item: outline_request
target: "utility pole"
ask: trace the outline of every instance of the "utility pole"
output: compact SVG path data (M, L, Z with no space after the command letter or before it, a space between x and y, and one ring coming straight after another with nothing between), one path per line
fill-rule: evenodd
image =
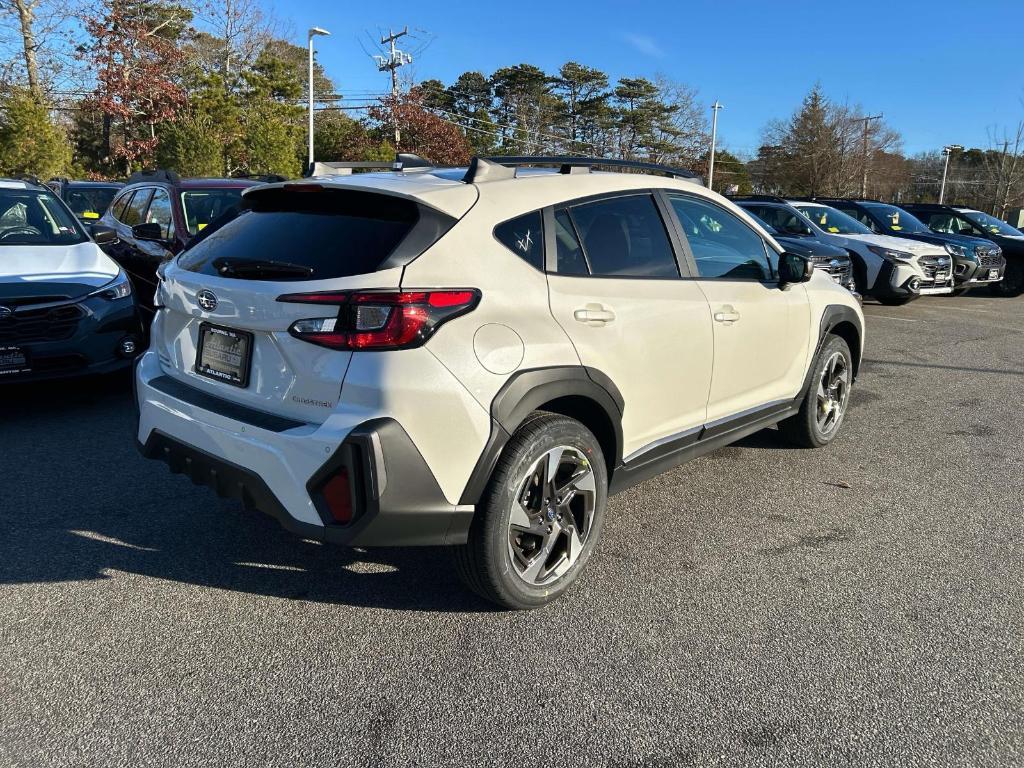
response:
M400 38L408 34L408 28L406 27L397 34L389 30L389 35L381 38L381 45L390 44L390 53L389 57L379 56L373 56L377 62L379 71L389 71L391 76L392 115L393 115L395 145L397 150L400 143L401 137L396 115L398 95L398 81L397 70L401 67L411 63L413 59L411 55L396 48L395 42Z
M963 150L963 145L948 145L943 147L943 153L945 156L945 160L943 174L940 189L940 193L938 201L940 205L944 202L944 198L950 158L953 151Z
M716 148L718 113L723 107L717 100L711 107L713 114L713 119L710 151L708 177L708 188L713 190L714 165Z
M879 120L884 116L881 114L873 116L867 116L862 118L864 123L863 142L863 172L860 196L864 199L867 195L868 168L869 160L869 149L868 145L869 135L869 123L873 120Z

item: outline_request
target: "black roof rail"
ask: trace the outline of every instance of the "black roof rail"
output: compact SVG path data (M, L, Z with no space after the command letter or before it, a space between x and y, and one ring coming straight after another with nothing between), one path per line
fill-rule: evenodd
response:
M144 169L132 173L128 178L126 183L130 184L141 182L164 182L174 184L178 183L180 179L179 175L173 171L162 169Z
M37 177L31 174L13 174L10 178L28 183L38 187L42 187L46 185Z
M777 195L757 194L748 194L746 195L735 195L727 196L729 200L738 201L770 202L783 203L788 202L788 199Z
M600 158L573 156L486 156L478 159L502 166L516 168L524 166L539 165L560 166L560 173L567 174L573 173L575 169L589 170L595 167L642 170L666 175L676 178L684 178L703 182L702 177L692 171L656 163L612 158ZM467 173L466 182L472 182L476 177Z

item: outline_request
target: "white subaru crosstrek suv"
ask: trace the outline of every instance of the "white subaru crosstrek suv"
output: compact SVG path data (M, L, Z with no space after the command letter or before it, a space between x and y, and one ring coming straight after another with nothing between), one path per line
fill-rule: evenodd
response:
M150 350L136 363L137 437L143 454L270 515L301 536L354 546L450 545L465 583L482 596L509 608L538 607L560 595L578 577L601 533L608 495L773 424L800 447L829 444L842 424L862 354L863 316L856 299L802 257L786 253L749 215L682 172L643 164L566 158L478 158L466 169L421 169L308 178L246 189L243 211L162 269ZM671 174L592 172L591 166L618 166Z
M943 246L876 233L846 213L823 203L793 200L788 202L812 224L818 237L827 242L845 247L853 253L855 261L855 276L863 283L862 292L875 298L883 304L900 305L925 295L951 295L954 288L953 262Z

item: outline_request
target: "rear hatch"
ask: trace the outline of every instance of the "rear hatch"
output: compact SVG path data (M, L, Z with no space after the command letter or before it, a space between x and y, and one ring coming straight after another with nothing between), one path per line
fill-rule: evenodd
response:
M206 392L263 411L314 423L325 421L336 404L352 353L328 348L294 337L290 331L297 321L338 317L339 305L281 301L280 297L298 294L347 294L354 291L399 289L404 266L434 243L458 220L450 212L464 213L475 199L475 192L445 213L412 195L382 193L363 184L303 182L254 188L245 195L241 214L207 233L166 269L157 298L163 307L152 341L165 373Z

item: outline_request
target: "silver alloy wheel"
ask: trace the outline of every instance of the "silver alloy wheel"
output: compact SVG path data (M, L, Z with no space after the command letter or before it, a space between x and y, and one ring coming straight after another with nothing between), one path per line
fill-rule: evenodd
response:
M816 419L818 428L823 436L828 436L837 429L846 408L850 390L850 371L848 362L844 354L837 351L831 355L825 365L818 382Z
M537 460L519 484L509 521L508 544L511 561L518 576L530 585L542 585L555 581L566 573L578 559L590 534L597 500L595 475L588 459L579 449L569 446L558 446L548 451Z

